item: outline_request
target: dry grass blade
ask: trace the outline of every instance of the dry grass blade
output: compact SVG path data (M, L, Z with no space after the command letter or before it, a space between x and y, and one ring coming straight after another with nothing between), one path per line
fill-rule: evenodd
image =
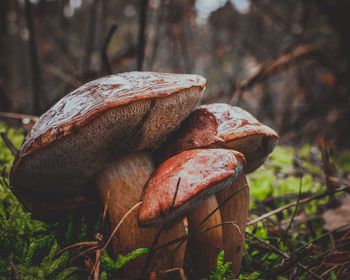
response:
M108 189L106 201L104 207L102 219L102 232L105 228L105 222L107 214L108 206L109 208L110 198L110 189Z
M96 253L96 268L94 272L94 280L99 280L100 278L100 266L101 250L97 250Z
M289 223L285 231L285 236L287 236L290 229L293 223L299 208L300 200L301 196L302 184L302 175L300 178L300 182L299 187L298 196L295 208L293 214Z
M94 246L87 249L79 253L70 259L69 262L72 263L80 257L87 254L91 252L93 252L100 249L101 247L99 244L98 246Z
M246 184L244 185L237 190L232 194L229 196L223 201L210 213L209 214L208 216L201 221L200 225L202 225L206 221L217 211L231 199L237 194L241 191L246 187L248 187L248 185Z
M182 236L170 241L158 246L153 250L158 250L175 244L188 239L199 234L201 234L208 231L218 227L222 227L224 225L232 225L239 226L232 222L227 221L210 227L209 227L198 232L195 232L190 234L186 234Z
M89 246L87 247L95 246L99 245L97 241L91 241L89 242L81 242L74 244L68 246L64 248L56 253L56 256L58 256L65 252L69 250L74 249L78 247Z
M124 221L130 214L133 211L137 208L143 203L141 202L139 202L133 206L122 218L115 228L111 234L109 238L105 244L102 248L102 250L105 250L111 241L113 237L121 225Z
M102 252L106 249L109 244L119 228L127 217L137 208L143 203L141 202L136 203L131 209L130 208L122 218L113 231L104 246L100 249L101 253L98 259L96 259L95 264L91 271L88 279L92 279L91 278L94 273L97 266L100 262L101 256L102 256Z

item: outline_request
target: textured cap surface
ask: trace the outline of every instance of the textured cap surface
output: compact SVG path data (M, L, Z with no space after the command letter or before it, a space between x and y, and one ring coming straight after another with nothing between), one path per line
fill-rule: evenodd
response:
M273 149L277 143L278 135L274 130L263 124L249 113L241 108L222 103L216 103L202 106L193 111L187 119L183 123L180 128L176 133L164 146L160 151L160 156L165 158L185 150L208 147L218 147L234 149L244 154L247 160L246 172L251 172L260 166L268 155Z
M63 137L72 133L77 129L86 125L111 108L125 105L140 100L167 96L189 89L196 87L202 91L206 85L206 80L202 77L197 75L148 72L129 72L116 75L112 75L94 80L78 88L63 98L40 117L28 135L24 144L21 149L21 154L25 155L43 147Z
M31 209L35 212L40 212L44 209L47 213L73 209L85 204L84 195L87 183L112 161L122 154L145 149L154 149L162 143L167 135L174 130L196 105L202 96L207 82L203 77L196 75L160 73L150 72L130 72L104 77L90 82L80 87L63 98L41 116L28 135L16 158L11 171L11 183L18 197Z
M169 159L159 166L154 172L145 187L142 197L143 204L139 208L138 218L140 226L150 226L161 223L165 219L169 221L185 214L211 195L228 187L234 182L243 171L243 167L245 162L244 156L238 152L224 149L195 149L180 153ZM176 189L177 189L176 198L173 205ZM177 190L178 179L180 179L180 182Z

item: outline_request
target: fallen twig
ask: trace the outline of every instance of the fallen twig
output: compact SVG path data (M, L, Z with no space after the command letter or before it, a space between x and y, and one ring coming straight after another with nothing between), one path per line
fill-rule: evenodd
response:
M32 128L32 127L38 119L38 117L33 115L29 115L16 113L6 112L0 112L0 120L6 122L10 124L14 122L16 126L24 127L28 129Z
M303 199L299 200L299 202L293 202L285 205L267 213L247 223L247 226L253 225L273 215L275 215L283 211L295 206L299 203L299 205L307 203L313 200L328 196L336 193L348 190L350 190L350 185L342 187L332 190L333 191L328 191L324 193L319 194Z

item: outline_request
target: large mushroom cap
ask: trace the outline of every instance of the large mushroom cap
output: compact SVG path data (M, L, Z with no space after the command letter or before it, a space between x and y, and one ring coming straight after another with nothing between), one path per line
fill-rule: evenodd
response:
M139 207L138 218L140 226L151 226L175 219L185 214L210 196L232 185L235 180L242 174L245 161L244 156L238 152L224 149L194 149L177 154L160 165L154 172L145 187L142 197L143 204Z
M164 139L190 112L201 98L207 82L203 77L196 75L174 74L147 72L131 72L104 77L85 84L63 98L41 116L28 135L16 158L11 171L11 184L19 197L35 214L56 215L61 211L68 211L78 207L85 203L85 185L113 160L120 155L132 151L156 148Z
M168 157L182 151L192 149L208 147L214 148L217 147L233 149L243 153L247 161L245 172L251 172L258 168L272 151L276 145L278 140L278 134L272 129L260 122L249 113L241 108L222 103L215 103L217 104L204 105L193 111L188 118L184 121L179 130L175 133L174 137L169 140L160 151L161 157Z

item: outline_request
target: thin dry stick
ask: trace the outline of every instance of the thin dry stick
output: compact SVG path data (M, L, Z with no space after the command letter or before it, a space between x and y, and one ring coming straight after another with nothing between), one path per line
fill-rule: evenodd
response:
M299 205L305 204L313 200L321 198L336 193L348 190L350 190L350 186L344 186L346 187L342 187L320 194L316 195L303 199L298 202L293 202L286 205L278 208L263 215L247 223L247 226L253 225L271 216L279 213L285 210L295 206L299 203Z
M169 252L169 255L167 259L155 268L157 269L162 265L168 261L171 255L171 254L175 253L178 248L180 248L183 243L190 238L196 235L204 233L217 227L219 227L225 225L232 225L236 227L238 229L242 243L244 247L244 251L245 251L248 257L250 257L246 249L245 245L243 241L243 237L238 225L234 222L230 222L229 221L216 225L213 226L191 234L187 234L183 236L163 244L154 249L156 250L161 249L172 245L177 243L180 242L176 248L171 252Z
M4 132L0 132L1 137L6 146L9 150L13 156L16 156L18 150L17 149L8 137L6 133Z
M200 224L201 225L206 221L217 211L224 205L232 198L246 187L249 187L247 186L249 185L245 184L224 200L210 213L209 214L209 215L202 220Z
M133 211L143 203L141 202L139 202L136 204L130 209L128 211L122 218L115 228L111 234L109 238L105 244L101 249L101 254L98 260L96 260L95 264L90 273L89 278L90 280L92 276L96 268L96 267L100 260L102 255L102 253L107 247L111 241L113 237L121 225L124 221L130 214Z
M107 50L108 52L108 47L110 43L111 39L113 35L117 29L117 25L115 23L113 24L112 24L108 32L103 44L100 55L102 64L101 66L102 70L108 74L112 74L112 70L111 65L109 60Z
M104 206L104 209L102 219L102 233L104 230L105 226L105 222L107 214L108 206L109 208L110 198L110 189L108 189L107 194L106 202Z
M96 241L89 241L91 242L87 241L89 242L82 242L74 244L71 245L64 248L58 252L57 251L56 256L58 256L63 253L69 250L74 249L78 247L89 246L87 247L95 246L95 248L98 244L98 242Z
M172 245L188 239L199 234L201 234L208 231L221 226L226 225L231 225L235 223L233 222L227 221L220 224L218 224L202 230L201 231L189 234L186 234L182 236L172 240L160 245L153 250L158 250Z
M299 252L303 250L303 249L308 247L310 244L314 243L319 240L335 232L344 230L345 229L350 228L350 225L344 225L337 228L327 232L310 241L306 243L300 247L293 251L293 254L300 254Z
M244 247L244 250L248 257L249 257L249 255L246 249L243 239L243 237L238 225L233 221L228 221L221 224L216 225L206 229L201 230L191 234L187 234L183 236L173 240L161 245L154 249L156 250L170 246L176 243L180 242L176 248L175 248L169 253L168 258L156 267L155 271L156 270L170 259L171 255L177 251L185 241L194 236L206 232L215 228L223 225L228 224L235 226L235 228L237 228L240 235L240 238Z
M287 260L294 260L287 254L280 250L274 246L268 243L252 234L246 231L246 234L250 236L255 240L261 243L273 251ZM315 273L311 270L302 264L296 261L296 265L302 269L316 278L320 280L324 280L325 279Z
M333 266L327 270L323 273L320 275L323 277L327 276L327 275L338 267L338 265L335 265Z
M7 119L13 119L18 120L29 119L35 122L36 121L38 120L38 117L33 115L29 115L16 113L8 112L0 112L0 118Z
M302 181L303 177L301 175L300 180L298 195L296 206L293 213L292 217L285 231L285 236L287 236L288 232L290 229L293 223L296 216L297 212L299 208L300 201L301 195L302 185Z
M226 203L237 194L246 187L248 187L248 185L246 183L245 185L241 187L232 194L218 205L218 207L216 208L203 219L200 224L202 225L206 220L207 220L218 210ZM172 251L170 254L175 253L183 244L187 239L185 239L179 243ZM240 233L240 238L244 247L245 253L249 256L248 252L246 249L243 239L242 234L238 226L239 235ZM166 260L159 265L158 266L156 269L158 268L169 260L170 256L166 259Z
M330 155L329 148L325 141L321 140L319 144L320 152L321 150L322 163L322 167L325 179L327 189L331 191L331 190L335 189L335 186L331 178L334 174L334 168L330 161ZM339 202L334 195L330 195L329 200L329 204L333 206L337 206Z
M94 272L94 280L98 280L100 279L99 275L100 277L100 262L101 254L101 250L97 250L96 253L96 268Z
M99 250L101 247L101 245L96 245L98 246L91 247L79 253L70 259L69 262L72 263L77 259L82 256L87 254L88 253L96 251L94 250Z
M172 211L175 204L176 199L178 191L181 181L181 177L180 177L177 182L176 188L175 191L172 202L167 213L166 214L164 220L159 229L152 243L150 250L150 252L145 262L144 266L142 270L141 275L146 275L147 271L147 269L150 265L154 257L156 252L154 249L158 242L161 234L163 230L166 223L167 223L166 216Z
M105 250L111 241L113 237L121 225L124 221L130 214L133 211L143 203L141 202L139 202L133 206L122 218L113 231L109 238L105 244L102 248L102 250Z

